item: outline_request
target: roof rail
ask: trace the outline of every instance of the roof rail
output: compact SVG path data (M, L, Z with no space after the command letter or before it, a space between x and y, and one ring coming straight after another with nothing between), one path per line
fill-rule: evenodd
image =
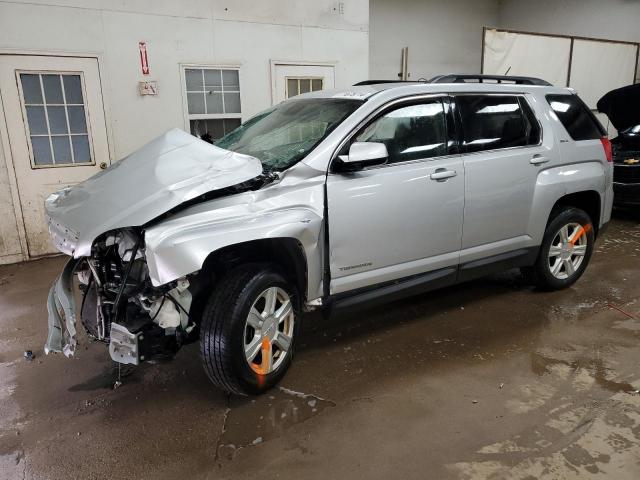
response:
M421 79L412 81L398 80L365 80L354 84L353 86L362 86L379 84L392 83L428 83L428 81L424 79Z
M497 75L469 74L448 74L434 77L429 80L428 83L484 83L488 81L487 83L510 83L522 85L552 86L552 84L544 80L538 78L532 77Z

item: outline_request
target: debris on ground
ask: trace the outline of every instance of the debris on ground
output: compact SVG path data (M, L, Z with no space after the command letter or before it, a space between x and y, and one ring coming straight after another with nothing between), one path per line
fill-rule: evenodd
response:
M504 383L500 383L499 388L499 389L503 389L504 385Z
M122 387L122 382L118 380L114 382L113 388L114 390L120 387L121 385Z
M24 355L25 360L30 361L32 361L35 357L32 351L30 350L26 350L23 355Z
M474 404L477 404L478 402L478 400L474 400L476 399L472 400L473 405Z

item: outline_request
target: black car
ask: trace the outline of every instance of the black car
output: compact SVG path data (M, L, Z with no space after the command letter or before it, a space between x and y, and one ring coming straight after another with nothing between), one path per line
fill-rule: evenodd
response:
M606 114L613 125L618 131L618 136L611 141L613 150L614 170L614 205L621 206L640 205L640 84L634 84L610 91L598 101L597 106L599 111Z

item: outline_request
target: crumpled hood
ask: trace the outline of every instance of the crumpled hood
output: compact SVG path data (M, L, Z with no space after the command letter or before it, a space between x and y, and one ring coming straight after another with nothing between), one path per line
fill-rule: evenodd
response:
M83 182L50 195L44 204L49 218L49 228L54 242L59 250L77 257L89 255L93 239L107 231L119 228L142 225L175 207L202 194L241 183L262 174L262 166L259 159L218 148L178 129L173 129L149 143L127 157Z
M602 113L606 114L615 128L621 132L629 128L640 124L640 84L634 84L613 90L604 95L597 103L597 109Z

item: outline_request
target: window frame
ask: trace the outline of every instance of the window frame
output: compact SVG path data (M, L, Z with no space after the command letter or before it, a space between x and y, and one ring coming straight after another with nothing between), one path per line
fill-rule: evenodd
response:
M91 126L84 75L84 71L42 70L17 69L15 72L18 91L18 99L20 103L30 162L30 168L34 170L56 168L87 167L95 166L96 164ZM27 106L24 95L21 78L21 74L30 74L37 75L41 78L42 75L76 75L80 77L81 90L87 131L87 137L91 162L73 163L56 163L37 165L35 162L35 156L32 145L30 127L27 115ZM68 115L66 108L67 105L75 106L79 104L66 104L66 94L64 90L64 83L61 83L63 96L65 100L65 104L51 104L55 106L64 106L67 119L67 125L70 129ZM50 138L56 136L65 136L70 137L74 135L70 131L65 135L63 134L59 135L51 134L48 119L46 119L49 134L45 135L34 135ZM44 87L41 79L41 93L43 97L43 102L42 106L46 109L46 101L44 95ZM55 163L55 155L50 141L52 159ZM72 159L74 159L73 146L70 141L70 148Z
M527 93L521 92L492 92L490 93L469 91L451 94L452 101L455 105L454 109L456 120L456 126L458 133L458 140L461 155L475 155L487 153L529 148L539 147L543 144L544 134L544 128L537 115L535 110L527 98ZM518 98L518 103L525 102L527 106L532 113L538 125L540 133L538 143L518 146L494 148L490 149L474 151L467 151L464 146L464 131L460 109L456 99L463 96L498 96L502 97L509 96ZM523 119L525 115L524 110L521 105L520 108L523 112Z
M355 126L343 139L338 145L332 154L328 169L329 174L342 174L334 170L334 165L338 158L343 152L347 145L351 144L352 140L372 123L389 112L404 107L422 103L431 100L440 100L443 104L445 116L445 128L447 140L447 154L443 155L418 159L406 160L406 161L367 166L361 170L365 171L433 161L459 155L460 144L459 143L458 126L455 120L455 107L451 99L451 94L442 92L444 93L437 93L400 97L380 106Z
M241 71L241 66L237 64L226 64L222 65L218 64L180 64L180 75L183 104L184 122L185 131L191 132L191 121L204 120L214 120L239 119L241 124L243 123L243 101ZM188 107L188 98L186 80L186 70L192 69L209 70L233 70L238 72L238 90L240 97L240 113L190 114Z

